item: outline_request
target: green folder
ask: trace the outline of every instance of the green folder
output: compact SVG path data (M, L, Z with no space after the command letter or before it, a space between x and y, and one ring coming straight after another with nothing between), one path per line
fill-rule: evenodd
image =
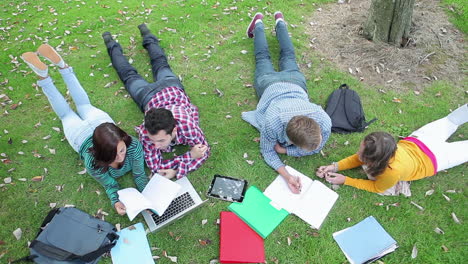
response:
M227 208L238 216L262 237L265 239L289 214L285 209L278 210L270 204L271 200L266 196L255 186L250 186L246 192L242 203L233 203Z

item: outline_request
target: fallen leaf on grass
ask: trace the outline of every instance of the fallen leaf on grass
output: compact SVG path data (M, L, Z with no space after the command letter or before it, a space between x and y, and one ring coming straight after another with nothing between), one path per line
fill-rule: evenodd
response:
M12 182L12 178L10 177L6 177L8 178L4 178L4 183L6 184L10 184Z
M434 190L432 189L427 191L426 190L425 196L429 196L433 194L434 192Z
M444 245L441 246L441 248L445 251L443 252L447 252L450 250Z
M21 228L17 228L17 229L13 231L13 234L17 240L20 240L22 235L22 231Z
M456 193L456 190L447 190L446 193Z
M200 245L204 246L208 245L212 243L212 241L208 239L200 239L198 240Z
M0 240L0 245L5 245L5 242L2 240Z
M158 256L152 256L153 259L156 260L160 259L160 257Z
M19 178L18 180L24 182L28 180L25 178Z
M61 132L61 129L57 127L52 127L53 130L57 132Z
M78 192L83 189L84 185L83 187L83 183L81 183L77 190L77 192Z
M433 230L437 233L440 234L444 234L445 232L441 229L437 227Z
M77 174L82 175L86 173L86 167L84 170L77 172Z
M289 237L287 237L287 243L289 247L291 244L291 238Z
M202 226L206 224L208 221L207 219L203 219L201 222Z
M50 203L49 206L51 208L55 208L57 204L58 203Z
M460 220L459 220L455 214L455 213L452 212L451 215L453 219L455 222L455 223L460 224L461 224Z
M250 160L246 160L246 161L249 165L253 165L254 163L254 161Z
M248 158L248 154L246 153L244 153L243 156L244 159Z
M44 177L45 176L36 176L34 177L30 180L37 182L43 181Z
M412 204L418 208L418 209L422 211L425 209L423 207L417 204L412 201L411 200L411 204Z
M164 249L163 254L163 256L170 259L172 262L177 262L177 258L178 257L172 256L167 255L167 253Z
M444 194L442 194L445 199L449 202L452 200L447 196Z
M418 251L416 245L414 245L412 251L411 255L412 259L416 258L418 254Z
M209 261L209 264L218 264L219 262L219 260L217 259L213 259Z

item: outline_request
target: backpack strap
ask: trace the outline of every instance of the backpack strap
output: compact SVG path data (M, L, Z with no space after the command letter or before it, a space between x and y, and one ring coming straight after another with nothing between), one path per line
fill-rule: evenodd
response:
M377 118L374 118L368 122L366 122L364 123L364 127L366 127L373 123L374 122L378 120Z
M349 89L349 86L346 84L341 84L339 88L340 89Z
M114 234L115 233L111 233L106 236L112 242L106 245L84 255L80 256L57 247L46 244L38 240L32 241L30 247L34 247L34 249L42 255L51 258L63 261L80 260L86 262L90 262L96 259L115 246L118 235Z
M50 210L47 216L45 217L37 234L36 237L42 232L44 228L52 219L55 215L59 213L60 208L57 208Z

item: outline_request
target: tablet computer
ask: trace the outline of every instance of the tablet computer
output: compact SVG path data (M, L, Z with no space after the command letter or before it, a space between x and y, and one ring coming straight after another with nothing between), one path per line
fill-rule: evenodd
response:
M220 175L216 174L214 177L207 193L207 196L227 201L234 202L242 202L247 188L247 181L243 179L238 179L230 177Z

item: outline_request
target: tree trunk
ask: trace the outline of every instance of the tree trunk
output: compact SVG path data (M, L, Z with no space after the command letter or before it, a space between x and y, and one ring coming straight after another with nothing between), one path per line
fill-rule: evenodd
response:
M363 34L367 39L375 41L380 41L399 46L404 46L408 40L409 36L414 5L414 0L372 0L371 6L370 6L368 18L364 26Z

